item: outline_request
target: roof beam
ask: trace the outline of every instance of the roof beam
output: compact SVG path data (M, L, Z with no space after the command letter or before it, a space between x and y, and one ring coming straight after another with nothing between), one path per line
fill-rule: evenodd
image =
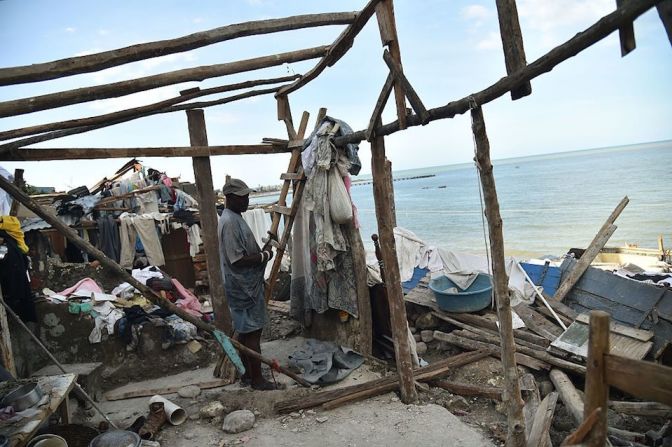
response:
M141 60L187 51L220 42L246 36L265 34L297 29L330 25L346 25L354 22L358 12L338 12L331 13L302 15L276 19L253 21L230 25L192 34L178 38L139 44L84 56L63 59L25 66L11 67L0 69L0 86L48 80L84 73L92 72Z
M190 68L124 81L76 89L22 99L0 102L0 117L5 117L18 115L80 103L96 100L123 96L168 85L191 81L201 81L205 79L265 68L295 62L322 57L328 52L330 46L321 46L312 48L227 63Z

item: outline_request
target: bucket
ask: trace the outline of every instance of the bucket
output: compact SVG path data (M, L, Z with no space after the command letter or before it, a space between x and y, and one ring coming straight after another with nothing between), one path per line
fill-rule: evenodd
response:
M27 445L27 447L68 447L67 441L61 437L56 435L50 434L43 434L45 435L40 435L32 439Z

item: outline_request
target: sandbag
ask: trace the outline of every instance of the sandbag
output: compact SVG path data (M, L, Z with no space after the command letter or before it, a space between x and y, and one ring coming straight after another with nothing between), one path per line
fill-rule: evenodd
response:
M329 171L328 188L330 212L332 221L337 224L346 224L351 222L353 217L352 204L348 193L342 178L337 167L333 166Z

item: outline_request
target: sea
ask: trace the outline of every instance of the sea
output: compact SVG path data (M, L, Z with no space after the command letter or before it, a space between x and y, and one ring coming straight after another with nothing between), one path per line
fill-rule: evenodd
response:
M494 174L502 219L506 255L522 258L560 256L572 248L585 248L623 197L627 196L630 201L616 222L618 228L609 241L607 246L637 245L644 248L658 248L658 235L663 235L665 247L672 247L672 140L659 142L505 159L493 160ZM473 162L408 170L394 170L394 194L397 225L413 232L427 244L455 251L486 255L486 238L484 230L483 208L477 171ZM371 235L378 232L372 188L369 174L353 178L362 183L353 185L351 195L358 212L361 234L368 253L373 250Z

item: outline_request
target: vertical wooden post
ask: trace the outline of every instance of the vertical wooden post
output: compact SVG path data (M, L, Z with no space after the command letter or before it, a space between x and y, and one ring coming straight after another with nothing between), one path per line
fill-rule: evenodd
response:
M382 44L384 46L388 46L392 58L402 67L400 49L396 28L394 13L393 0L382 0L376 6L376 12ZM395 101L400 130L407 128L406 117L406 104L404 88L401 82L394 82Z
M0 354L2 358L2 362L6 370L7 370L15 377L17 377L13 354L9 325L8 326L7 314L4 306L0 305ZM3 299L2 291L0 287L0 300ZM14 203L18 203L15 199Z
M604 355L609 353L609 314L602 311L591 311L590 319L588 357L586 368L584 419L588 417L595 409L602 408L601 412L591 431L588 435L586 446L601 447L605 445L607 437L607 403L609 387L606 381Z
M394 191L394 185L393 181L394 181L392 173L392 164L390 160L386 159L385 162L385 167L389 181L389 205L391 212L391 219L392 217L391 223L393 228L397 227L396 214L396 209Z
M511 75L527 66L518 14L515 0L496 0L500 30L506 66L507 74ZM511 90L511 96L512 100L516 100L531 94L531 81L527 81Z
M490 149L482 111L479 106L471 110L472 122L472 128L476 144L476 159L483 188L485 211L489 229L492 267L502 352L501 357L503 365L505 381L505 391L502 398L507 404L508 432L506 446L522 447L526 445L526 436L523 408L524 403L521 396L517 368L515 360L515 344L513 334L512 318L508 285L508 276L505 269L504 249L502 224L490 155Z
M23 178L24 170L16 168L14 174L14 183L18 188L22 188L24 186L25 182ZM16 216L18 212L19 205L19 201L13 200L10 210L10 216Z
M631 22L619 28L619 36L621 51L621 56L623 57L636 48L636 44L634 30L634 26L633 22ZM624 0L616 0L617 7L619 7L623 4Z
M406 312L402 289L393 230L391 209L389 205L389 194L390 182L385 164L385 153L384 138L376 136L371 142L373 188L379 236L386 276L386 286L395 351L395 355L400 384L401 398L404 403L414 402L417 398L413 375L413 368L409 342Z
M216 209L216 201L213 184L210 157L192 157L195 181L199 197L199 212L206 258L210 293L215 315L215 326L227 334L232 335L231 317L225 294L223 280L221 273L218 236L217 232L218 224L218 217ZM203 109L198 109L186 110L191 146L208 146L207 134Z

